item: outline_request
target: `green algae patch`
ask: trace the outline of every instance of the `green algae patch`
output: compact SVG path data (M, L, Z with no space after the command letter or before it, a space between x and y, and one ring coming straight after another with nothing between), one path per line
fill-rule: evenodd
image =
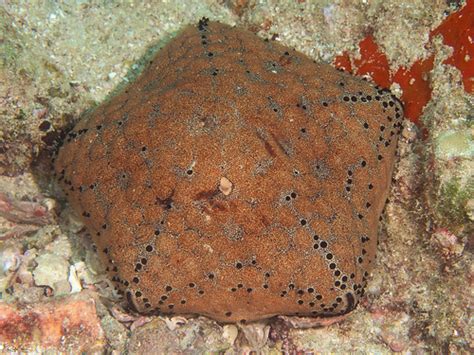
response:
M16 59L19 46L15 41L17 35L13 29L8 24L8 15L5 11L0 8L0 68L6 68L10 63L14 63Z
M450 225L468 225L469 212L468 210L470 205L469 202L474 194L474 179L471 177L467 182L462 183L460 178L454 178L441 186L440 195L436 208L438 213L438 217L446 223Z
M471 132L467 131L450 131L442 133L436 140L437 146L437 156L441 159L448 159L457 157L466 158L470 158L474 157L474 143Z

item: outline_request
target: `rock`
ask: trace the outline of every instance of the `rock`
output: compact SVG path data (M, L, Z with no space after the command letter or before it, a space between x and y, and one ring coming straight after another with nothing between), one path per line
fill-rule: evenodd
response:
M105 347L106 343L95 308L95 301L86 295L74 298L70 297L45 303L28 305L16 305L0 303L0 351L26 351L43 352L47 351L72 353L83 352L89 353L102 351Z
M70 286L68 281L69 269L70 264L65 258L51 253L46 253L37 257L35 260L38 265L33 272L33 275L36 285L41 286L48 286L52 288L56 295L66 294L70 292Z
M170 330L167 324L163 319L157 318L147 324L134 330L131 335L127 350L131 354L166 353L180 353L185 351L193 353L210 352L223 352L232 347L229 337L224 337L224 329L216 323L211 321L200 318L191 320L187 323Z

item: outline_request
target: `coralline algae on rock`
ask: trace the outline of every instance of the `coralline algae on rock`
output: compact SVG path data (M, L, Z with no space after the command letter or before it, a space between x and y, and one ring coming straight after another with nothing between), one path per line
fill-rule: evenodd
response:
M81 215L119 289L137 311L206 315L221 321L254 320L279 315L298 315L328 317L344 314L354 309L363 293L368 273L375 257L378 221L388 193L398 136L401 129L402 110L398 102L390 93L273 42L261 40L251 32L202 19L197 26L189 27L160 51L141 76L123 92L84 117L68 135L55 160L55 173L75 210Z

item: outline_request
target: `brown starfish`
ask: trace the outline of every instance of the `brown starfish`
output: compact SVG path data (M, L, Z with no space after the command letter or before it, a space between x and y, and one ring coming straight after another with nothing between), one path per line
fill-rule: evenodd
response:
M81 215L118 287L137 311L206 315L221 321L255 320L280 315L294 315L324 317L340 316L354 309L363 293L369 270L375 258L378 221L388 193L402 116L401 106L390 93L271 41L263 41L251 32L202 19L197 26L190 26L160 51L140 77L123 92L85 116L69 134L55 161L56 175L75 210Z

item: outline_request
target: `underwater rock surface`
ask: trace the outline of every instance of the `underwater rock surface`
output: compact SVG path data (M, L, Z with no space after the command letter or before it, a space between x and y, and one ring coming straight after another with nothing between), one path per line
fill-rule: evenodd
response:
M315 63L304 55L272 42L262 41L251 32L202 19L198 26L189 27L160 51L141 76L123 92L84 117L68 135L55 160L55 173L75 210L81 215L119 289L138 311L205 315L221 321L249 321L279 315L337 316L353 310L364 291L367 276L375 257L378 223L389 189L397 141L402 125L401 104L388 92L324 64Z

